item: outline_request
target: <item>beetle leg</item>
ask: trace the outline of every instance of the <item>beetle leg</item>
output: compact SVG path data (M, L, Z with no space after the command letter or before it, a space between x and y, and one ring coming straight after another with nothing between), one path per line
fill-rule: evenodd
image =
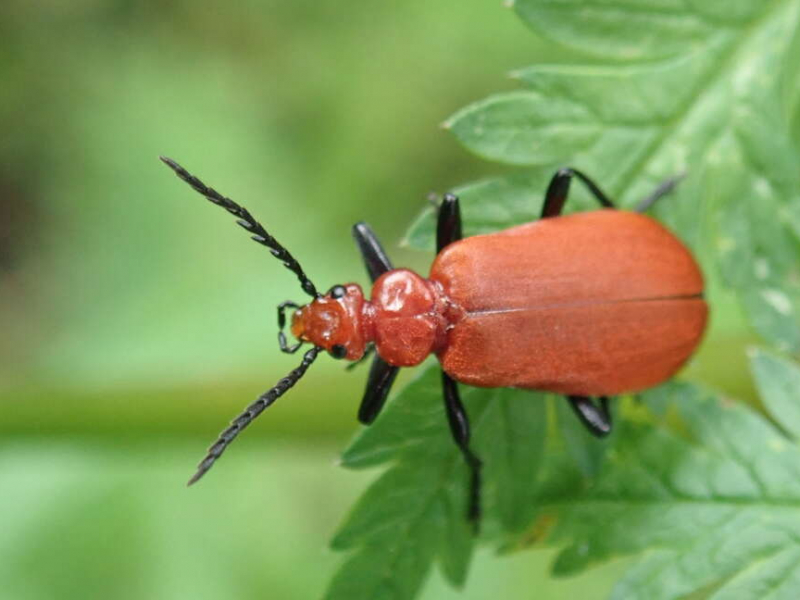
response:
M572 177L575 176L583 182L603 207L610 208L614 208L614 204L592 179L574 168L560 168L551 180L546 193L544 204L542 209L541 218L553 217L561 214L565 202L567 198Z
M345 368L346 371L350 371L354 369L365 362L375 351L375 344L371 343L367 345L367 346L362 357L355 361L348 364Z
M477 530L481 512L480 498L481 484L481 460L469 449L470 433L470 427L468 415L460 400L456 381L443 371L442 373L444 401L447 415L452 435L464 458L470 471L470 484L468 518Z
M282 352L286 353L293 354L302 346L302 342L298 342L292 346L288 346L286 335L285 335L283 330L286 324L285 309L290 308L298 309L299 305L291 301L285 301L278 305L278 326L279 330L278 334L279 346Z
M373 359L364 396L358 411L358 418L361 423L368 425L374 421L385 403L386 399L399 370L399 367L392 366L387 363L376 354Z
M635 212L644 213L655 204L658 200L672 192L677 185L687 175L685 172L672 177L664 181L649 195L642 200L634 209Z
M590 433L598 437L603 437L609 434L612 428L612 420L608 405L608 397L604 396L600 396L600 407L595 406L590 397L580 396L567 396L572 407L578 417Z
M447 193L439 206L437 225L437 253L444 249L449 244L462 239L462 233L461 218L459 200L455 195Z
M375 234L368 224L361 222L357 222L352 228L352 234L361 253L370 278L373 282L381 275L386 272L393 269L391 262Z

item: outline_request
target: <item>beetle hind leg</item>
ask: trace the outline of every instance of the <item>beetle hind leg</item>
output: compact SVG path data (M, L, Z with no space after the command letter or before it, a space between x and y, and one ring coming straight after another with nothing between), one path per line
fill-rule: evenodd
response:
M608 208L615 208L613 203L608 197L592 179L576 169L567 167L559 169L552 178L546 192L545 199L542 210L541 218L545 218L559 216L567 199L571 181L574 176L584 183L584 184L603 207Z
M446 246L462 238L462 229L459 199L455 195L447 193L444 197L439 207L437 222L437 253L442 251Z
M598 437L604 437L611 433L612 427L612 420L609 408L609 398L603 395L599 399L599 407L594 404L591 398L584 396L566 396L576 415L590 433Z
M639 202L634 209L634 212L643 213L650 209L656 202L665 196L670 194L686 175L685 172L672 177L664 181L649 195Z

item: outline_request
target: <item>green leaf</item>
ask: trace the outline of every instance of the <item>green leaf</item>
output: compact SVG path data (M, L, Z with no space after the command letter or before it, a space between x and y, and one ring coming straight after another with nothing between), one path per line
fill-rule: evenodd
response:
M580 420L576 418L568 403L559 398L556 402L556 408L559 430L565 441L567 452L571 456L582 473L587 476L593 476L597 474L603 462L606 450L613 438L600 439L589 433Z
M691 441L680 438L664 429L627 424L595 483L583 497L568 499L562 507L562 517L551 540L557 544L569 539L554 568L560 574L571 574L599 561L630 554L642 555L615 587L611 598L672 599L713 587L713 598L789 597L800 574L800 482L800 448L754 412L741 405L732 404L703 389L686 384L670 384L669 390L692 435ZM759 590L756 595L747 595L744 590Z
M475 541L466 518L468 474L462 457L452 440L443 406L439 368L428 368L391 401L375 424L363 430L344 454L344 465L355 469L391 461L391 466L364 494L331 542L335 549L353 551L328 589L327 599L413 599L433 563L438 560L444 575L456 586L464 584ZM504 389L484 390L462 387L462 399L471 417L474 448L483 461L483 526L488 533L519 531L533 519L539 471L543 459L547 421L544 395L525 391Z
M710 38L731 36L762 14L768 3L752 0L697 0L686 2L679 0L623 0L619 2L606 2L602 0L514 0L513 5L520 17L539 33L555 41L581 50L587 53L622 60L649 60L683 55L687 49L703 44Z
M544 95L534 92L512 92L491 97L486 100L468 107L455 115L444 124L463 142L482 156L513 164L547 164L558 161L560 157L573 152L577 148L589 148L604 141L605 128L582 102L562 98L556 104ZM638 132L631 129L628 136L621 135L626 143L636 142L639 137Z
M549 177L557 166L572 164L593 176L624 207L631 207L668 177L687 172L675 196L662 202L653 211L694 248L708 273L719 272L728 286L737 292L751 324L761 336L785 350L800 351L800 225L800 154L788 132L797 101L800 0L683 2L676 0L628 0L613 3L602 0L515 0L514 9L539 34L556 42L554 57L562 44L593 56L584 62L565 52L571 63L539 64L514 72L526 89L491 96L456 113L445 123L469 150L492 160L530 167L525 172L461 188L466 233L480 233L535 219ZM432 218L417 221L406 238L411 245L424 246L432 237Z
M763 402L772 417L781 426L795 438L800 437L800 368L795 364L772 353L762 349L753 349L750 354L750 364Z
M464 236L469 236L498 231L511 225L533 220L537 218L541 208L543 197L541 190L545 189L548 181L548 175L543 173L526 173L500 178L492 179L457 187L453 191L460 198ZM410 228L404 241L406 245L422 249L434 249L435 220L433 208L429 208L422 212Z

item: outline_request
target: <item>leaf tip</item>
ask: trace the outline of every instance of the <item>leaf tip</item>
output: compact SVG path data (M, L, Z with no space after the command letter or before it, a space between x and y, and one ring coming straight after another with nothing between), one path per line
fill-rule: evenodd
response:
M513 9L515 4L515 0L504 0L502 4L504 8Z
M336 551L344 551L350 549L352 545L345 535L344 536L341 530L335 534L329 543L329 549Z
M450 130L452 126L452 121L453 120L449 119L445 121L444 121L439 124L439 127L444 130Z

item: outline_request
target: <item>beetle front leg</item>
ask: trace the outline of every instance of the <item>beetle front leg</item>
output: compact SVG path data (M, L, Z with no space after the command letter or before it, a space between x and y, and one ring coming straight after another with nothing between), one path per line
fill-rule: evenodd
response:
M400 367L389 365L379 355L375 354L370 370L365 392L358 413L358 420L365 425L371 424L377 417L384 405Z
M481 460L469 449L470 433L470 427L468 415L460 400L456 382L448 374L442 371L443 391L446 412L452 435L465 460L470 471L470 484L468 518L473 524L477 533L481 514L480 494L481 490Z
M447 193L444 197L439 207L437 223L437 253L441 252L446 246L462 238L462 229L459 199L455 195Z
M391 262L377 237L369 225L363 222L359 222L354 225L352 229L352 234L362 255L366 267L372 283L381 275L393 268Z
M580 396L566 396L577 416L590 433L598 437L604 437L610 433L612 429L612 421L608 405L609 401L607 396L600 396L600 407L595 406L590 397Z
M573 176L581 180L602 206L608 208L615 208L612 202L593 180L581 172L574 168L560 168L551 180L546 193L544 204L542 209L541 218L553 217L560 215L568 195L570 184Z

